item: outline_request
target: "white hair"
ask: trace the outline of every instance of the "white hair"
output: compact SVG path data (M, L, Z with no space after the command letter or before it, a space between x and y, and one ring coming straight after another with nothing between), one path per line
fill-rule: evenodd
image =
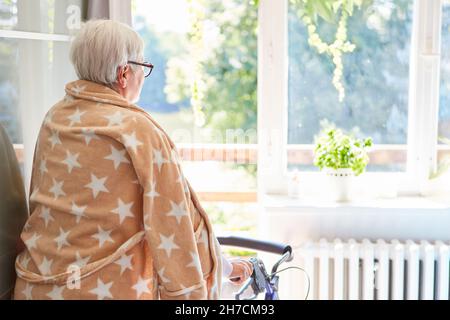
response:
M70 58L79 79L91 81L111 86L116 82L118 67L126 65L128 60L138 61L143 59L143 40L136 32L127 25L122 23L110 20L93 20L85 23L76 35L72 42L70 50ZM139 66L134 65L130 65L133 71Z

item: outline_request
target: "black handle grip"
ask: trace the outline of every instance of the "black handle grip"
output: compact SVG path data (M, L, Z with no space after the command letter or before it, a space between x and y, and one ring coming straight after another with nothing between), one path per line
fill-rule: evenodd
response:
M291 258L292 256L292 250L291 246L279 243L248 238L233 236L227 236L223 237L216 237L221 245L233 246L246 248L263 251L278 254L282 255L289 251Z

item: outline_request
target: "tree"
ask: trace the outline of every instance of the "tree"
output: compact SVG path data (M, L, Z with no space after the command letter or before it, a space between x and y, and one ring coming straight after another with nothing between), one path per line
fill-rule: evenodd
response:
M256 130L257 64L257 9L255 1L223 0L209 0L204 2L206 20L202 22L207 25L208 31L212 32L216 31L215 43L209 42L204 48L209 51L202 54L206 58L201 61L201 72L199 76L205 86L202 102L202 110L205 115L205 127L220 130L224 138L228 129ZM188 101L191 97L189 87L191 83L190 78L192 71L189 61L195 59L187 55L171 59L168 63L166 92L173 102ZM186 61L185 65L177 62L177 61ZM247 143L256 143L252 140Z

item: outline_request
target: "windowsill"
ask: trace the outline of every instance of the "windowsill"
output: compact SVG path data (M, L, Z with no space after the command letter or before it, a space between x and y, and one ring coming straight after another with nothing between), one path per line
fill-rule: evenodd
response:
M370 172L354 178L351 184L352 201L342 202L334 201L330 195L333 194L332 181L327 179L326 174L319 172L301 172L299 176L299 185L291 191L298 197L290 197L289 185L284 192L259 194L260 202L264 208L307 209L337 209L341 210L352 209L390 209L447 210L450 214L450 173L422 185L422 194L414 190L415 182L413 178L405 173L382 173Z
M393 198L382 198L362 199L345 202L338 202L323 198L317 197L313 197L293 198L286 195L271 195L267 194L261 197L261 203L265 209L328 209L332 208L339 209L394 209L418 209L441 210L449 210L448 213L450 213L450 197L436 196L401 196Z
M288 243L297 244L312 240L317 241L322 238L331 239L370 239L374 241L381 239L388 241L395 239L402 241L411 240L450 241L450 197L436 197L402 196L395 198L388 198L368 199L343 203L315 198L309 198L295 199L280 195L266 195L261 198L263 215L261 215L262 229L261 233Z

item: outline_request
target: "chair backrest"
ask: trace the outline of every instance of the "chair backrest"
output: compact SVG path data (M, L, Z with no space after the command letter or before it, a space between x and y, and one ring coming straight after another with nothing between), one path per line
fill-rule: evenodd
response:
M15 153L14 148L5 130L0 123L0 299L10 299L12 295L16 278L15 267L14 267L21 232L28 217L28 212L24 185L19 165Z

